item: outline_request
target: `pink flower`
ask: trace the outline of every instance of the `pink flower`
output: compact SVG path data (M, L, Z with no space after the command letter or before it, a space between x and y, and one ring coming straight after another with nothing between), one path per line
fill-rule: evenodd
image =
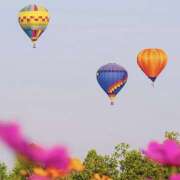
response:
M70 158L67 152L66 148L59 146L57 146L52 149L46 150L48 149L44 149L36 145L31 145L31 146L27 155L31 160L37 162L41 162L40 165L42 165L47 168L55 168L63 170L66 170L68 167L70 162Z
M20 129L18 125L14 123L9 124L1 123L0 126L0 138L11 148L21 154L22 152L23 154L26 150L27 143L26 142L23 138L21 134Z
M48 167L55 168L63 170L67 170L70 162L70 158L68 152L66 148L61 146L57 146L51 149L45 149L42 147L38 145L36 145L28 141L27 139L23 137L19 127L16 123L0 123L0 139L1 139L16 153L26 157L28 159L32 161L36 164L40 165L44 167Z
M180 166L180 145L175 141L171 140L167 140L162 143L164 144L160 144L156 142L151 142L149 145L147 150L142 152L147 156L147 157L151 159L164 165Z
M50 178L36 175L33 175L29 177L28 180L52 180Z
M172 175L169 180L180 180L180 174L174 174L176 175Z

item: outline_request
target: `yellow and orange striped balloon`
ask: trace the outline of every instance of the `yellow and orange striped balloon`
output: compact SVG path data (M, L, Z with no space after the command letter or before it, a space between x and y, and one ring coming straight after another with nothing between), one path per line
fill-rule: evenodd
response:
M150 49L145 49L140 52L137 57L137 63L141 69L148 77L149 78L154 82L158 76L160 74L167 64L168 60L168 57L166 53L161 49L151 48L152 49L148 48Z

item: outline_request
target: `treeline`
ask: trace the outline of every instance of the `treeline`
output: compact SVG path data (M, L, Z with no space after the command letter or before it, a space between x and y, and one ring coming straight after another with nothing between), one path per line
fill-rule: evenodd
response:
M141 150L137 150L131 149L129 145L124 143L120 143L122 144L117 145L112 153L108 155L102 155L97 153L96 150L90 150L87 155L83 162L83 166L84 168L79 171L77 170L72 171L67 175L60 177L51 178L51 179L64 180L146 180L150 179L155 180L164 180L169 179L170 176L175 173L180 173L180 167L176 166L163 165L154 161L150 160L147 156L145 156ZM7 170L7 166L3 163L0 164L0 180L27 180L30 175L34 173L34 169L38 167L33 167L33 165L27 162L21 158L17 158L14 169L10 171ZM169 139L175 141L179 144L179 134L174 132L165 132L165 139ZM49 179L44 177L40 178L43 180Z

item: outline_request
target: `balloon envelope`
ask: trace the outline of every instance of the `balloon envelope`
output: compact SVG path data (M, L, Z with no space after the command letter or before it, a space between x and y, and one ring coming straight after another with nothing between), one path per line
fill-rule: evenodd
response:
M154 82L159 75L165 67L167 64L168 58L166 53L161 49L154 49L150 48L152 49L145 49L140 52L137 57L137 63L141 69L148 77L150 79Z
M101 67L97 72L97 80L102 89L104 90L111 100L111 104L113 104L114 99L116 96L124 86L126 83L128 78L128 74L126 70L121 66L117 64L113 63L109 63Z
M41 6L33 5L29 5L25 7L19 12L18 19L20 25L23 30L31 40L35 46L35 43L46 29L48 25L50 17L47 9Z

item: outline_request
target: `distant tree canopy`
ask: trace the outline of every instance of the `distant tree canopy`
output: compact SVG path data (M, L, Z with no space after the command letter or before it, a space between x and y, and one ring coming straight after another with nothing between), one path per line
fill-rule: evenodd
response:
M90 150L87 154L86 158L84 159L83 163L85 167L84 171L80 172L73 172L67 176L63 178L59 178L59 180L102 180L105 176L104 180L144 180L148 179L159 180L166 180L173 173L180 173L180 168L176 167L163 166L152 161L146 158L140 150L136 150L130 149L129 145L124 143L120 143L122 144L117 145L114 150L112 154L108 155L102 155L97 153L96 150ZM0 180L26 180L27 178L32 172L33 167L32 164L27 163L19 158L18 159L13 170L9 172L5 164L3 163L0 164ZM179 141L180 134L176 132L165 132L165 139L168 139Z

